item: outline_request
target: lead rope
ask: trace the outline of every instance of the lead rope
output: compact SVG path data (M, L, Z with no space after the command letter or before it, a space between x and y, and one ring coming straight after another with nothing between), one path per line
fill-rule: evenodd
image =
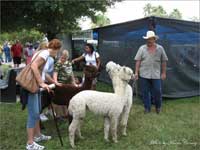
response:
M132 91L134 96L134 90L136 94L136 100L138 100L138 86L137 81L133 79L132 86ZM134 100L134 99L133 98L133 100Z

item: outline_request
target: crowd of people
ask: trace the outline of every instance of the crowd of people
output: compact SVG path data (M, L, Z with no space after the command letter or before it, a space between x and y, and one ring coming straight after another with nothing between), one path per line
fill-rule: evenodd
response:
M38 47L39 45L39 41L35 42L36 43L27 42L23 45L19 40L15 40L12 44L12 42L5 41L1 46L0 44L0 63L9 63L9 64L13 63L14 68L19 67L19 65L23 62L21 61L25 61L25 64L28 64L31 60L32 57L34 53Z
M9 64L13 63L13 67L16 68L24 61L25 65L31 64L32 71L41 88L45 89L49 92L51 91L47 85L53 83L58 86L62 86L62 84L66 84L70 83L76 86L81 86L84 81L84 74L81 82L74 76L72 66L75 62L81 61L85 59L87 65L95 65L98 69L98 64L100 63L99 54L94 51L94 47L90 44L85 44L85 53L80 57L84 59L75 59L71 61L69 59L69 53L67 49L61 50L62 45L60 40L54 39L49 42L47 38L41 42L36 42L35 44L28 42L23 45L17 39L14 44L10 44L7 40L3 45L0 45L0 64L6 63L10 63ZM39 145L38 142L51 139L51 136L47 136L43 134L41 134L40 129L40 120L44 121L48 119L41 111L42 110L41 101L41 94L39 91L36 93L32 93L28 92L27 101L28 116L27 123L27 142L26 149L29 150L36 149L40 149L38 150L44 149L44 146ZM56 118L67 117L67 108L64 106L54 105L56 114ZM61 56L57 59L57 52L62 51ZM51 112L50 107L49 107L47 113ZM94 52L96 56L94 58ZM96 79L94 83L96 84Z
M83 76L82 83L78 82L76 77L74 76L73 71L72 64L77 63L81 61L85 61L86 65L90 65L95 66L98 70L101 62L99 53L95 51L92 44L86 44L84 48L85 52L81 56L70 61L69 58L69 52L64 49L60 57L56 59L57 54L61 49L62 45L61 41L57 39L54 39L50 41L44 41L39 44L37 48L30 43L26 43L23 49L22 44L18 41L14 44L11 47L7 41L2 47L1 45L0 61L5 62L10 62L13 58L14 67L18 67L24 54L26 61L26 65L31 63L31 67L34 75L40 87L51 93L51 89L49 89L48 84L54 83L57 86L62 86L62 84L72 84L75 86L81 86L84 81L84 74ZM135 80L141 79L140 80L142 97L144 104L145 113L149 113L151 110L151 98L153 97L155 104L156 112L160 114L162 103L162 95L161 80L164 80L166 77L166 63L168 59L166 54L162 46L156 43L158 36L152 31L148 31L143 38L147 40L146 44L142 45L139 49L135 57L136 64L135 69ZM40 150L44 149L44 146L39 145L38 142L51 139L51 136L47 136L40 133L40 123L39 125L41 110L41 94L39 91L36 93L28 93L28 102L27 106L28 110L27 129L28 138L26 148L27 150L31 150L35 149ZM57 117L63 116L67 118L67 109L63 106L54 106L58 108ZM92 90L96 90L96 85L97 79L94 79L92 83ZM5 57L3 60L2 53L4 53Z
M20 67L17 65L21 63L21 57L23 53L26 58L26 65L31 63L31 67L34 75L40 87L50 92L51 90L47 85L53 83L57 86L62 86L62 84L72 84L75 86L80 86L83 84L78 82L74 76L73 72L72 65L76 60L69 61L69 54L68 50L62 50L61 56L57 59L57 54L61 49L62 45L60 40L54 39L50 41L44 41L40 43L37 49L34 48L32 44L28 43L26 44L24 50L18 40L15 46L10 48L13 56L14 67ZM27 101L28 116L27 123L27 132L28 136L26 148L27 150L36 149L42 150L45 147L40 145L36 142L38 142L51 139L51 136L48 136L41 133L40 129L40 125L39 120L45 120L46 116L41 112L42 108L41 103L41 94L39 91L36 93L32 93L28 92ZM93 65L97 67L99 62L100 64L99 53L97 57L93 57L93 46L88 43L85 47L85 53L81 56L83 57L87 56L86 62L89 65ZM56 117L67 117L67 108L64 106L60 106L53 104L56 113ZM47 111L50 112L50 110ZM98 57L98 62L97 60Z

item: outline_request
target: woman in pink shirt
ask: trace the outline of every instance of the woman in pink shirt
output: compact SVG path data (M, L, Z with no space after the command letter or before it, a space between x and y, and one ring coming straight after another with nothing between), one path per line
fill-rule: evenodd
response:
M34 49L32 44L29 44L25 51L26 61L26 65L30 63L32 58L35 51L35 49Z

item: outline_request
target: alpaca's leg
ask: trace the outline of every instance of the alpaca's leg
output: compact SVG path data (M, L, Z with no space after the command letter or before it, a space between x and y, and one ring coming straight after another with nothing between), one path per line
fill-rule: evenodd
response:
M81 127L83 120L82 118L79 123L76 131L76 135L81 139L85 139L84 138L81 134Z
M131 107L128 107L126 105L122 113L121 118L120 125L122 128L122 135L126 136L127 135L126 131L128 120L129 114Z
M104 138L108 143L109 139L109 133L110 125L110 121L109 117L105 117L104 122Z
M68 121L69 125L70 125L73 119L72 115L69 114L68 117Z
M120 117L117 116L115 116L111 118L111 132L113 141L116 143L118 142L117 139L117 132L118 118ZM116 115L116 114L115 113L115 115Z
M72 122L69 127L69 139L71 147L74 148L75 146L74 142L75 138L75 133L78 127L79 121L78 119L73 119Z
M62 106L62 113L63 117L67 117L68 115L68 110L66 105Z

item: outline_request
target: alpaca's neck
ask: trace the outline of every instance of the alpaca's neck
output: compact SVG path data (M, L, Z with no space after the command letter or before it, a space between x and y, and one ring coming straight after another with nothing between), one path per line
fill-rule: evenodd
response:
M114 92L115 93L121 96L124 96L125 95L125 91L127 84L127 82L123 81L118 78L113 78L112 80Z
M85 77L85 80L82 87L83 89L81 90L90 90L92 86L92 82L93 80L91 78Z

